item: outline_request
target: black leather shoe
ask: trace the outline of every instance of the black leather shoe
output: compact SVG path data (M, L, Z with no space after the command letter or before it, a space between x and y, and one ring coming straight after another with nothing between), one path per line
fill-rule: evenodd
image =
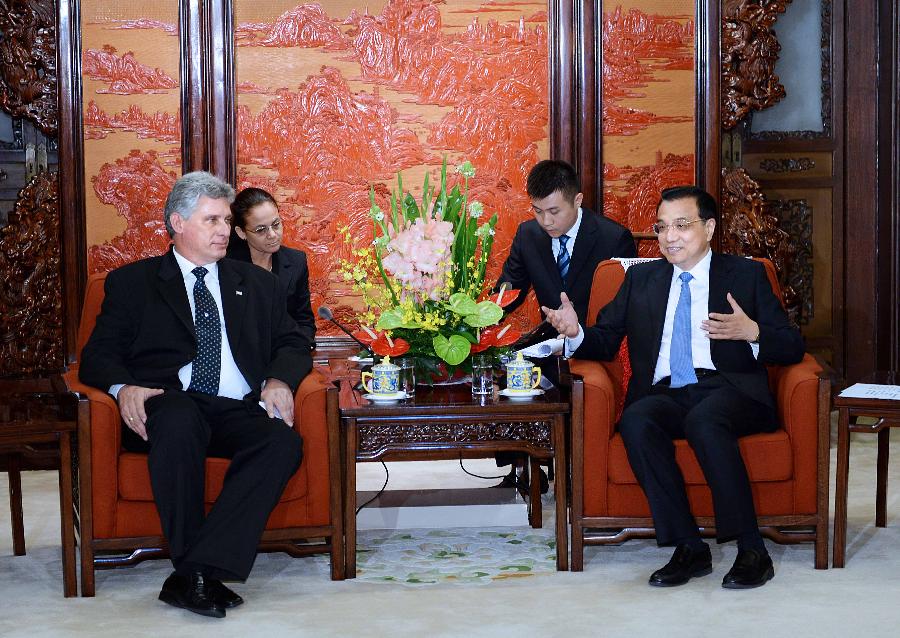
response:
M208 578L209 590L214 601L226 609L230 609L238 606L244 603L243 598L225 585L221 580Z
M666 565L652 574L649 579L649 584L653 586L664 587L678 586L688 582L691 578L707 575L712 572L710 548L704 543L702 549L694 549L687 545L678 545L675 550L671 559Z
M722 587L730 589L746 589L759 587L763 585L774 577L774 567L768 552L753 549L739 550L732 567L723 578Z
M193 572L189 575L182 575L174 572L166 580L159 595L159 600L176 607L184 609L201 615L218 618L222 618L226 615L224 607L218 602L213 599L209 581L201 572Z
M523 472L518 478L516 486L523 499L527 501L530 497L530 485L529 476ZM543 469L539 467L540 494L546 494L549 490L549 481L547 476Z

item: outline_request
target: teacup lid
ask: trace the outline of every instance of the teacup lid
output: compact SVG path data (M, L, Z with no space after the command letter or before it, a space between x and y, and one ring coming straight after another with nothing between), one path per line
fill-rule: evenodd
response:
M384 371L396 369L399 370L399 366L390 362L390 355L386 355L381 361L381 362L373 366L373 370L382 370Z
M529 360L524 359L522 352L518 352L516 359L510 361L506 364L507 368L521 368L532 367L533 363Z

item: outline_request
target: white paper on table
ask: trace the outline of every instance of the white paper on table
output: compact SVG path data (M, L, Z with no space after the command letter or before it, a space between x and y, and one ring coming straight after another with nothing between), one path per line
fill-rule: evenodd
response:
M857 383L850 386L839 393L839 397L852 398L858 398L896 400L900 400L900 386L896 385L867 384L861 383Z
M564 338L551 338L518 351L523 357L540 358L548 357L554 354L561 354L564 347Z

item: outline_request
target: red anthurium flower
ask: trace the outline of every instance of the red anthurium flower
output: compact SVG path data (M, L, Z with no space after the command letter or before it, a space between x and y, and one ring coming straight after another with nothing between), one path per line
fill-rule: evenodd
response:
M509 305L518 298L521 291L518 289L507 289L489 297L489 300L492 301L501 307L505 307Z
M352 332L353 337L357 339L360 342L368 346L379 336L374 332L370 329L364 327L359 329Z
M511 325L507 325L498 331L494 339L494 345L500 347L510 345L519 340L522 335L521 331L516 330L511 327Z
M401 338L392 339L385 334L382 334L369 345L374 353L380 356L400 357L410 349L410 344Z

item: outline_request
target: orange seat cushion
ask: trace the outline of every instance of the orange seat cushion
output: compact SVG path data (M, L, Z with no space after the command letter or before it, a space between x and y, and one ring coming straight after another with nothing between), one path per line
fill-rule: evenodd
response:
M793 476L793 452L788 435L783 429L773 433L759 434L742 437L739 441L741 451L751 482L770 482L790 480ZM610 442L609 455L609 479L611 483L622 485L636 484L637 480L632 471L621 435L616 433ZM686 440L675 440L676 458L687 485L705 485L706 481L695 455Z

